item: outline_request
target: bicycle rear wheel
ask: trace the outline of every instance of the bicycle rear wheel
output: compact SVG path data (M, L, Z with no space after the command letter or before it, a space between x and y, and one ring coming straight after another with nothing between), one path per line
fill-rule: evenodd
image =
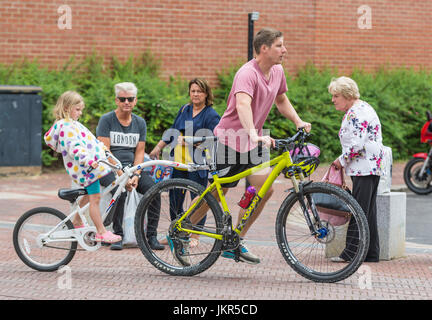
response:
M296 272L309 279L318 282L336 282L345 279L354 273L365 259L369 245L369 230L366 218L362 209L355 199L346 191L330 184L318 182L305 185L303 189L304 199L310 219L320 234L315 236L310 230L297 195L293 192L283 201L278 213L276 223L276 237L281 252L287 262ZM339 216L325 215L318 209L320 223L315 219L311 209L313 200L320 194L324 194L342 202L348 210L348 214L345 220ZM334 262L341 256L348 261L342 262Z
M41 235L51 230L67 217L60 211L52 208L44 207L40 207L29 210L20 217L15 225L13 232L13 242L15 250L20 259L27 265L32 268L39 271L56 271L61 265L66 265L71 261L75 254L77 246L77 242L54 242L49 244L45 244L37 238ZM68 221L61 225L57 231L64 230L73 229L74 227L71 221Z
M190 180L176 178L160 182L147 191L141 200L136 212L135 223L135 232L138 245L146 259L159 270L171 275L190 276L200 273L212 266L219 256L222 248L222 241L201 234L198 245L194 246L196 242L189 233L179 231L175 226L177 220L205 190L202 186ZM222 227L222 211L215 197L208 192L194 212L205 206L208 208L204 218L194 224L190 222L189 217L182 221L182 227L187 229L220 234ZM165 250L153 250L148 243L148 237L156 235L159 242L165 245ZM160 212L159 217L154 212Z

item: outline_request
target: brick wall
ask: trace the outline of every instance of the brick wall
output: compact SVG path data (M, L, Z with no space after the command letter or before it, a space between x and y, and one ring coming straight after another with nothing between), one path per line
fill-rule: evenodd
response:
M240 61L245 61L247 56L247 12L258 11L261 15L255 23L255 32L265 26L271 26L283 31L288 53L284 65L289 72L295 72L298 67L309 61L322 65L337 67L340 72L348 72L354 67L362 67L371 70L382 64L431 67L432 61L432 42L430 38L432 1L384 0L339 1L333 0L232 0L193 0L189 1L175 0L28 0L12 1L0 0L0 63L10 63L23 57L36 58L44 65L54 68L60 66L73 55L79 59L94 51L108 58L116 54L121 60L149 49L161 59L164 77L178 74L187 79L196 76L203 76L216 83L216 71ZM66 15L64 11L58 12L59 7L65 4L69 6L72 18L71 29L60 29L57 21ZM371 20L360 20L368 15L357 10L363 5L369 6Z

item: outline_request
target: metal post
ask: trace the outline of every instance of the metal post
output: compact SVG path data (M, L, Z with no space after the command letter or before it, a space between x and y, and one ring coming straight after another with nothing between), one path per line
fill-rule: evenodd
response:
M257 21L259 17L259 12L253 12L248 14L248 61L250 61L253 57L253 46L254 28L254 21Z
M248 61L249 61L254 58L253 57L253 46L254 28L254 21L258 20L259 16L259 12L253 12L248 14ZM246 176L245 191L250 185Z
M249 13L248 16L248 61L250 61L253 57L253 44L254 26L254 22L252 19L252 13Z

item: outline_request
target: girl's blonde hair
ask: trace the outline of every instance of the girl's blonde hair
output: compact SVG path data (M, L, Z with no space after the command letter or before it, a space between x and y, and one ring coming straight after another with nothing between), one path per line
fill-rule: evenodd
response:
M80 104L84 104L84 100L81 95L74 91L66 91L59 97L55 106L53 110L53 114L56 119L56 120L65 119L69 119L70 115L70 110L72 106L75 106Z

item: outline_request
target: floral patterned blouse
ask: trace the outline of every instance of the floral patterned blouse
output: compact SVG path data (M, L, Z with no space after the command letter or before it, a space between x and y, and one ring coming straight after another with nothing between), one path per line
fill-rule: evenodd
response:
M359 100L346 112L343 118L339 134L340 141L342 146L342 155L338 157L340 162L345 169L346 175L353 176L378 175L382 175L382 162L384 155L384 151L382 143L382 138L381 125L378 117L374 109L366 102Z

